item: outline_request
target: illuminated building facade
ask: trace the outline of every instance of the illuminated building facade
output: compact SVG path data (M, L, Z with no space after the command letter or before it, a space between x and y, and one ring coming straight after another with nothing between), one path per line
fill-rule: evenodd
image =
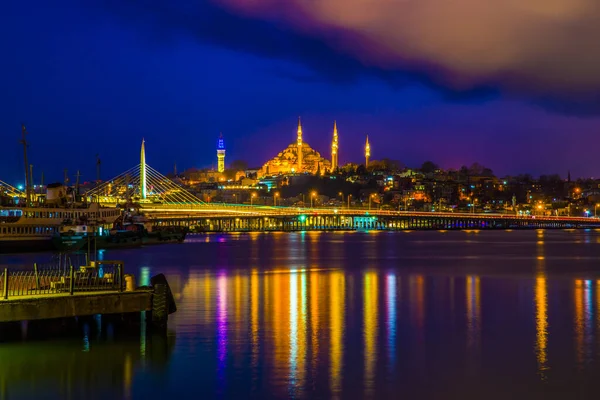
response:
M369 163L370 155L371 155L370 150L370 145L368 137L368 135L367 135L365 147L365 167L368 167Z
M334 120L333 137L331 153L331 167L333 172L339 165L338 160L338 152L339 148L338 141L338 135L336 122Z
M224 143L223 135L221 133L218 140L217 149L217 169L220 173L224 172L225 168L225 155L226 151Z
M331 162L320 155L320 153L311 148L310 145L304 142L301 123L299 119L298 123L297 140L282 151L275 157L265 163L261 169L257 173L258 177L277 175L281 174L304 173L309 173L314 174L318 172L323 173L327 170L331 171L332 167Z

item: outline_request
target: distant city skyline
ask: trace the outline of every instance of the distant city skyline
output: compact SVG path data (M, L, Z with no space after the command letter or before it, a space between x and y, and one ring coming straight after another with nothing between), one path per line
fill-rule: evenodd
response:
M62 181L66 170L70 180L74 180L78 170L81 177L81 182L96 180L97 155L101 162L101 180L108 180L139 163L139 140L134 149L120 148L121 153L116 158L110 153L104 157L99 153L87 160L83 167L78 169L63 168L53 160L46 169L35 163L40 150L31 144L37 139L28 132L28 149L30 165L34 166L34 184L39 184L42 171L44 175L44 183ZM340 168L347 164L365 165L365 153L368 142L370 162L385 159L399 161L408 168L417 169L425 162L430 161L435 163L444 170L457 169L477 163L492 169L496 176L527 174L535 176L557 174L566 179L569 172L573 175L573 179L594 177L574 174L571 170L561 171L554 170L535 172L524 170L516 170L509 172L498 171L483 161L474 159L470 162L447 165L432 158L426 158L409 163L400 157L388 156L377 156L377 147L374 154L371 149L372 136L366 135L357 139L363 141L358 143L344 143L344 135L337 127L337 120L334 120L338 140L336 150ZM228 170L233 161L246 161L250 169L259 169L282 150L276 148L263 160L258 159L258 153L251 151L247 153L231 152L231 148L236 149L235 143L231 144L222 131L199 146L204 147L212 146L212 150L205 160L198 160L197 164L185 165L176 160L170 163L160 156L165 148L153 148L147 144L148 164L153 166L160 165L166 167L160 171L166 175L176 170L181 173L188 169L219 169L218 152L227 149L227 158L224 158L224 168ZM304 142L320 153L327 160L331 160L331 140L333 136L333 124L328 133L320 129L314 140L304 134ZM15 170L9 171L8 180L15 185L24 183L23 146L17 141L13 145L18 161ZM273 135L277 139L264 147L270 151L274 144L282 143L282 148L294 144L295 130L291 129L288 133L289 138L287 142L278 135ZM351 151L352 159L348 159L344 152L347 147ZM180 159L187 159L186 154L181 154ZM61 161L68 166L68 160ZM320 146L312 146L316 141ZM329 145L325 142L329 136ZM147 142L145 138L141 138L142 142ZM47 155L42 155L42 159L46 159ZM10 175L15 176L11 181ZM382 151L385 155L385 146ZM304 128L304 118L302 123Z
M390 158L415 168L428 159L447 169L479 162L499 175L525 173L566 175L570 169L573 178L600 176L596 150L600 143L597 99L589 94L597 90L595 75L575 74L562 62L532 63L551 56L532 52L521 64L501 59L498 47L487 65L475 65L473 48L459 48L460 40L450 36L457 46L455 54L463 54L472 64L458 65L436 46L449 26L440 21L439 32L430 32L427 41L436 57L402 53L401 42L410 34L388 24L379 24L377 30L387 34L376 40L352 20L338 20L335 27L322 21L327 9L302 10L300 22L287 18L301 3L290 1L277 19L269 16L261 1L250 11L243 2L217 0L197 3L148 1L141 4L95 0L84 3L66 0L50 5L39 0L32 3L12 2L3 6L0 22L0 42L2 46L0 122L2 149L0 180L15 182L24 178L22 149L19 145L21 123L25 123L30 133L30 163L34 165L34 182L43 170L47 181L61 180L66 168L72 178L79 169L83 180L94 180L96 153L102 160L102 179L107 179L136 164L140 140L146 139L148 164L165 173L192 167L217 167L215 141L221 131L227 143L226 163L243 159L256 168L294 141L296 116L302 115L305 142L330 160L332 124L336 120L339 133L339 164L364 162L365 136L369 135L372 160ZM567 57L571 69L586 64L584 52ZM492 72L504 68L513 79L496 79ZM477 37L479 27L465 24L467 37ZM557 82L570 82L572 87L541 84L554 77ZM348 15L361 16L354 1L348 5ZM385 17L384 5L373 10L377 20ZM402 62L403 56L422 57L412 65ZM514 28L519 32L529 29L526 24ZM552 56L563 55L567 50L560 48ZM370 47L353 37L373 42ZM388 52L376 53L389 44ZM576 44L579 37L568 36ZM416 28L405 24L402 29Z

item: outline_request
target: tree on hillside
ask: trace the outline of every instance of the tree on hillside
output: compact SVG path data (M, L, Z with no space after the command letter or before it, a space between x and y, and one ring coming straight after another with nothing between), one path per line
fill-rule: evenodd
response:
M435 170L439 169L439 166L431 161L425 161L422 165L420 169L423 173L427 174L435 172Z
M492 170L492 169L485 167L482 172L482 176L489 177L493 177L495 176Z
M381 161L384 166L386 170L393 171L399 171L403 169L404 167L403 163L397 160L393 160L388 158L383 158Z
M515 177L516 181L522 184L530 184L532 183L534 179L533 178L530 174L526 173L527 174L520 174Z
M338 169L340 173L341 172L342 174L349 175L353 174L356 172L356 168L355 165L351 164L347 164Z
M370 160L367 169L369 171L382 171L386 169L386 167L382 161L378 160Z
M248 164L246 161L242 160L234 160L231 164L231 169L238 171L244 171L248 169Z
M470 172L469 168L463 165L459 170L458 173L459 177L465 179L470 176Z
M365 166L362 164L361 164L357 167L356 172L356 174L359 175L365 175L367 174L367 170Z
M476 162L469 167L469 175L472 176L482 176L484 168L482 165Z

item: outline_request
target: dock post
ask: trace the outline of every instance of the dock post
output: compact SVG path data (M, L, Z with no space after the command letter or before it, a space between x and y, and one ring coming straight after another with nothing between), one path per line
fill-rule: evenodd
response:
M36 287L36 290L40 290L40 283L38 270L37 263L34 263L34 271Z
M8 299L8 268L4 268L3 290L3 297L4 299Z
M70 267L70 274L69 291L70 295L73 295L74 291L74 268L72 264Z
M162 283L154 285L154 293L152 299L152 324L154 328L161 330L165 330L167 326L168 318L167 291L167 285Z
M124 265L121 264L117 265L117 270L119 283L119 292L123 292L123 266Z

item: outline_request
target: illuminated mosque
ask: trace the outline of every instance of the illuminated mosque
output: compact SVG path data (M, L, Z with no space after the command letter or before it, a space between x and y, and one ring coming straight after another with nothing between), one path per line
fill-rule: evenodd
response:
M265 163L258 173L259 176L297 173L309 173L314 174L319 173L323 174L327 171L333 171L339 166L338 161L338 135L336 123L334 122L331 152L331 161L322 157L320 153L310 147L303 139L302 127L300 117L298 121L297 138L296 142L291 144L272 159Z

